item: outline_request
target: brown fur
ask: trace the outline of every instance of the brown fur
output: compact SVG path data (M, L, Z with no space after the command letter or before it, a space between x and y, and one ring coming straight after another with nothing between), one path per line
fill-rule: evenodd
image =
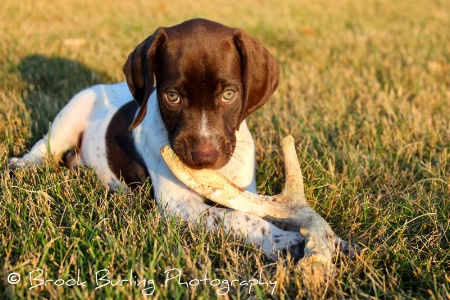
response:
M202 168L219 169L230 160L236 146L235 133L241 123L247 116L265 103L274 91L278 83L279 69L274 57L259 43L240 29L230 28L214 22L201 19L194 19L169 28L159 28L130 54L124 67L124 71L131 92L140 106L139 112L130 127L135 128L140 124L147 111L147 102L156 78L156 86L160 112L169 136L169 141L173 149L185 164L193 168ZM199 135L202 117L206 113L210 135L206 136ZM235 100L230 103L222 102L222 95L228 88L236 93ZM180 103L174 104L166 99L169 91L174 91L180 95Z
M135 114L139 107L136 102L131 101L119 109L112 119L106 132L107 155L108 163L112 172L119 178L123 179L127 185L132 186L138 183L144 183L149 176L147 169L143 160L136 150L132 136L132 133L129 127L133 120Z

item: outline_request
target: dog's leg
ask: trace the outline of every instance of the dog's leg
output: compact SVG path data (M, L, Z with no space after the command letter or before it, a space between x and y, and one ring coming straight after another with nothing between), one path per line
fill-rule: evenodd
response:
M58 113L53 122L48 133L31 148L30 152L19 158L17 157L11 158L8 165L10 168L23 167L30 165L41 165L49 154L53 155L57 157L62 155L66 151L80 145L83 132L96 100L98 99L97 94L94 89L88 89L81 92L71 99L69 103Z
M261 245L261 248L266 256L276 259L279 251L285 254L288 252L297 260L303 256L305 244L304 243L304 238L299 232L285 231L277 227L271 223L265 220L255 216L238 211L221 208L213 207L205 210L204 214L210 228L219 224L223 224L225 230L233 232L241 232L247 237L249 241Z
M240 233L244 234L249 241L261 246L261 248L266 256L276 259L279 251L283 253L289 252L296 259L303 257L304 242L304 238L299 232L285 231L279 228L265 220L255 216L230 209L209 206L203 202L201 196L189 189L185 187L171 174L167 173L166 176L162 176L152 177L152 181L155 192L155 197L159 205L165 213L172 215L177 215L188 221L195 223L205 222L209 228L214 229L221 225L228 232Z

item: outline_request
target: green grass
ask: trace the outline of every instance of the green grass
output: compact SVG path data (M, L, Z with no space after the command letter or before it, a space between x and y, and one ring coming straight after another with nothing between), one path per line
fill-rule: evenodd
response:
M209 298L256 299L288 299L308 297L323 298L423 298L450 299L450 10L449 1L353 1L247 0L236 4L213 1L110 1L6 1L0 7L0 244L0 294L9 298L101 298L120 299L141 298L142 286L123 284L96 289L95 273L108 268L112 280L128 278L153 280L155 287L154 296L165 299ZM365 250L356 260L337 259L336 279L327 286L308 295L294 263L290 259L266 260L257 248L223 232L213 233L200 226L194 227L173 218L163 218L155 207L145 187L133 194L109 193L90 169L68 170L51 162L43 167L17 171L13 174L5 169L9 156L23 154L44 134L56 113L78 91L95 83L123 81L122 67L129 52L159 26L169 26L193 17L206 17L234 27L242 27L259 40L275 55L283 71L279 87L269 103L247 119L257 144L258 186L260 193L279 193L284 180L280 152L280 140L286 133L294 136L303 172L308 201L330 224L337 234L364 246ZM217 296L218 288L208 284L187 288L172 281L165 287L166 271L173 268L182 270L181 281L205 278L243 282L260 276L263 281L278 281L273 296L269 287L231 287L227 296ZM38 269L43 269L45 279L80 279L86 286L58 287L50 283L30 290L29 274L35 275ZM7 277L14 272L22 277L17 285L8 284Z

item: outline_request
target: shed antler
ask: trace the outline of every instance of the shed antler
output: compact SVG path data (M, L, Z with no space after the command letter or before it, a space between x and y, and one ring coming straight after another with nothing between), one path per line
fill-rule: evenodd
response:
M183 164L168 145L161 148L161 154L166 163L175 176L187 186L204 197L224 206L270 220L287 224L292 228L299 231L305 238L304 256L299 263L305 273L315 277L319 274L327 276L331 275L332 269L332 257L335 250L335 235L327 222L308 205L305 196L302 175L295 149L293 136L287 136L282 141L282 147L286 177L285 187L279 195L272 196L258 195L246 191L229 181L218 172L213 170L194 170Z

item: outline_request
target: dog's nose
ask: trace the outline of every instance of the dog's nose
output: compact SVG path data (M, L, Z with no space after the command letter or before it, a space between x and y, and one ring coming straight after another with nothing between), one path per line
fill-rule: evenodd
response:
M212 166L217 162L219 154L217 148L210 144L205 144L203 145L197 146L192 152L192 159L198 168L207 168Z

